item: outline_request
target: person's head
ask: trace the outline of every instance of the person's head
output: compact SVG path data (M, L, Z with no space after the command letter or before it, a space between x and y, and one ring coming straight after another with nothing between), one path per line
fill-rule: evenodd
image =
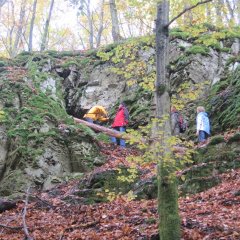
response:
M124 107L126 107L125 103L123 102L124 101L120 102L119 108Z
M202 106L198 106L197 109L197 113L204 112L205 112L205 108Z
M175 106L171 106L171 112L176 112L177 110Z

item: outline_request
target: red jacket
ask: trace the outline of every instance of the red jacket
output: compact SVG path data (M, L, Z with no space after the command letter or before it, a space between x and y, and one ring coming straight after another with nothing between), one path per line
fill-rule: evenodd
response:
M128 123L127 116L125 116L125 114L124 107L120 107L118 110L118 112L116 114L114 121L112 125L112 127L119 127L126 126Z

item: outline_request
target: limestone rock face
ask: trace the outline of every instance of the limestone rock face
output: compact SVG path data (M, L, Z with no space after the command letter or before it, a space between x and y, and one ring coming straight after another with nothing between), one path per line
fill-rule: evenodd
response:
M115 114L117 106L121 100L126 101L130 114L130 127L135 128L148 122L153 111L152 104L153 92L145 88L143 83L154 81L155 68L155 48L148 44L134 49L134 62L142 64L140 69L138 64L130 66L128 72L126 66L132 62L130 54L122 61L102 60L96 52L91 55L57 56L40 54L36 56L31 56L28 60L25 55L23 67L12 67L0 69L0 108L8 113L8 124L0 124L0 195L9 195L20 190L24 192L26 185L31 183L46 189L50 188L57 182L61 181L70 174L89 171L95 165L102 165L104 161L94 140L93 133L89 134L89 129L81 130L76 128L70 115L81 118L88 109L95 105L103 105L109 112L111 117ZM226 70L230 71L238 67L239 63L230 64L226 69L226 63L231 57L239 52L239 41L235 41L229 48L232 52L223 52L210 48L207 54L194 53L190 51L194 44L185 40L175 39L170 42L170 65L169 63L171 86L171 93L176 95L178 87L185 82L189 82L191 88L200 83L209 82L203 94L208 94L209 87L219 81ZM66 123L74 129L58 130L59 123ZM227 46L222 43L222 48ZM122 74L112 69L119 70ZM129 73L130 77L123 74ZM148 78L152 74L153 78ZM17 73L21 70L21 74Z
M140 78L135 79L137 83L130 86L127 79L123 75L115 73L112 68L124 69L120 63L115 64L109 61L107 61L96 66L92 65L82 68L75 65L67 68L68 69L60 68L56 69L59 76L64 76L63 85L68 112L78 117L82 117L84 113L94 105L102 105L109 110L118 102L123 99L127 99L132 104L132 99L138 105L143 106L149 109L147 102L151 101L151 94L146 95L141 94L137 97L137 92L141 91L142 88L138 85L144 80ZM169 55L170 59L170 64L173 69L170 74L170 78L174 90L182 83L186 81L190 82L193 85L205 82L207 82L212 85L219 81L222 76L225 67L228 60L232 55L231 53L220 52L209 47L209 52L205 55L197 53L197 54L186 54L186 51L194 45L190 42L179 39L176 39L170 42L170 51ZM140 61L146 64L145 75L147 75L155 71L155 52L154 48L150 47L144 50L140 48L136 54L138 57L136 61ZM63 73L69 73L66 75Z
M50 60L46 60L47 64L41 65L34 65L35 72L31 78L26 75L19 79L14 79L18 76L19 70L23 74L27 69L33 71L30 64L21 70L19 67L10 67L2 73L13 78L6 81L0 72L0 84L1 88L0 101L0 109L4 114L5 118L0 118L0 196L6 196L24 193L29 185L37 187L41 189L48 189L70 177L72 173L86 172L92 168L99 157L99 150L97 145L93 140L95 135L88 129L81 129L74 125L72 118L66 112L62 95L62 90L59 77L51 72L53 68L53 64ZM62 129L59 126L60 123L65 123L67 127ZM70 68L69 73L75 69ZM101 162L104 163L104 157Z

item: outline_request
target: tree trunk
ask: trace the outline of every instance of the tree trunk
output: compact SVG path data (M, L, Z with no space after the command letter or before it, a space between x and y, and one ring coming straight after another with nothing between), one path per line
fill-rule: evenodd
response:
M205 7L206 11L206 16L207 22L210 22L211 20L211 10L209 2L208 5L207 3Z
M50 7L47 19L45 25L44 31L41 44L40 51L44 51L46 49L47 41L47 37L49 29L49 26L51 18L53 8L54 4L54 0L51 0Z
M93 32L93 22L92 15L90 9L90 0L88 0L87 3L87 15L89 30L89 40L90 48L92 49L94 48L93 37L94 33Z
M192 25L193 17L192 13L193 12L189 11L184 15L184 25L187 26L191 26ZM190 7L190 3L184 3L184 7L185 9L189 7Z
M15 39L13 47L11 53L11 57L17 56L16 55L18 51L18 48L20 40L22 36L23 27L24 23L25 11L26 0L23 0L21 3L20 15L18 25Z
M166 141L171 136L170 113L169 78L167 71L167 66L169 59L168 53L169 41L169 31L168 27L169 19L169 0L162 0L158 5L157 9L156 32L156 62L157 76L155 86L155 104L156 108L155 115L156 119L163 120L164 116L168 116L168 119L161 124L156 124L154 131L157 135L159 139L158 144L163 147L163 152L156 148L156 158L158 162L158 207L160 223L159 226L159 231L161 240L176 240L180 239L180 220L178 210L178 197L176 179L174 172L174 168L171 164L166 162L166 158L172 155L171 151L168 147Z
M99 131L105 133L107 135L114 137L123 139L128 140L132 139L130 138L132 137L126 134L127 133L122 133L118 131L105 127L92 123L82 120L83 119L74 118L74 120L76 123L80 123L85 125L97 131Z
M99 28L97 36L96 45L96 47L99 47L101 42L101 40L103 29L103 25L104 9L104 4L105 0L102 0L101 3L101 10L99 20Z
M229 0L226 0L227 7L229 12L231 21L233 21L235 23L234 9L231 7L231 4Z
M235 7L236 5L237 14L236 12L237 20L237 25L240 25L240 0L236 0Z
M37 0L34 0L32 12L32 16L30 26L29 38L29 42L28 49L30 53L32 50L33 34L34 23L36 14Z
M223 15L222 13L224 12L222 10L223 4L222 0L217 0L217 3L215 7L216 13L216 25L222 25Z
M116 42L120 41L121 38L120 33L119 22L117 12L116 4L115 0L109 0L110 8L111 17L112 25L112 33L113 41Z

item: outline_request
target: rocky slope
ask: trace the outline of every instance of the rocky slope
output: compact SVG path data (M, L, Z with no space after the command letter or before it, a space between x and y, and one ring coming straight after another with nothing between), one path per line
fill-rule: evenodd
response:
M129 108L131 117L130 127L136 128L147 123L153 111L152 100L153 82L155 78L155 60L154 42L152 37L133 39L117 45L110 45L102 49L98 49L85 52L59 52L50 51L43 53L32 53L24 52L12 60L0 59L0 105L2 112L0 119L0 177L1 181L0 195L9 195L24 190L29 183L33 183L41 188L50 188L53 184L73 177L73 173L80 173L88 171L95 165L100 165L104 163L104 158L98 154L99 152L98 140L107 137L97 135L89 129L73 123L71 116L80 117L92 106L96 104L104 105L112 117L116 107L121 100L125 100ZM197 37L192 37L187 33L175 29L172 33L169 68L172 87L171 92L173 100L180 105L187 101L188 106L186 114L189 118L190 126L194 125L195 110L196 102L190 97L182 101L180 97L183 92L192 93L200 99L212 98L211 93L212 86L226 86L228 77L233 70L238 71L239 59L239 43L236 39L237 32L226 33L223 31L218 43L204 44L205 39L211 39L211 32L207 31ZM233 88L240 81L236 78L230 82ZM67 124L69 128L65 129L58 128L61 123ZM219 87L216 91L219 97L223 87ZM229 126L229 122L225 122L224 129ZM238 96L238 90L235 89L234 96ZM237 126L238 122L236 120L232 128ZM234 98L229 98L236 105Z

